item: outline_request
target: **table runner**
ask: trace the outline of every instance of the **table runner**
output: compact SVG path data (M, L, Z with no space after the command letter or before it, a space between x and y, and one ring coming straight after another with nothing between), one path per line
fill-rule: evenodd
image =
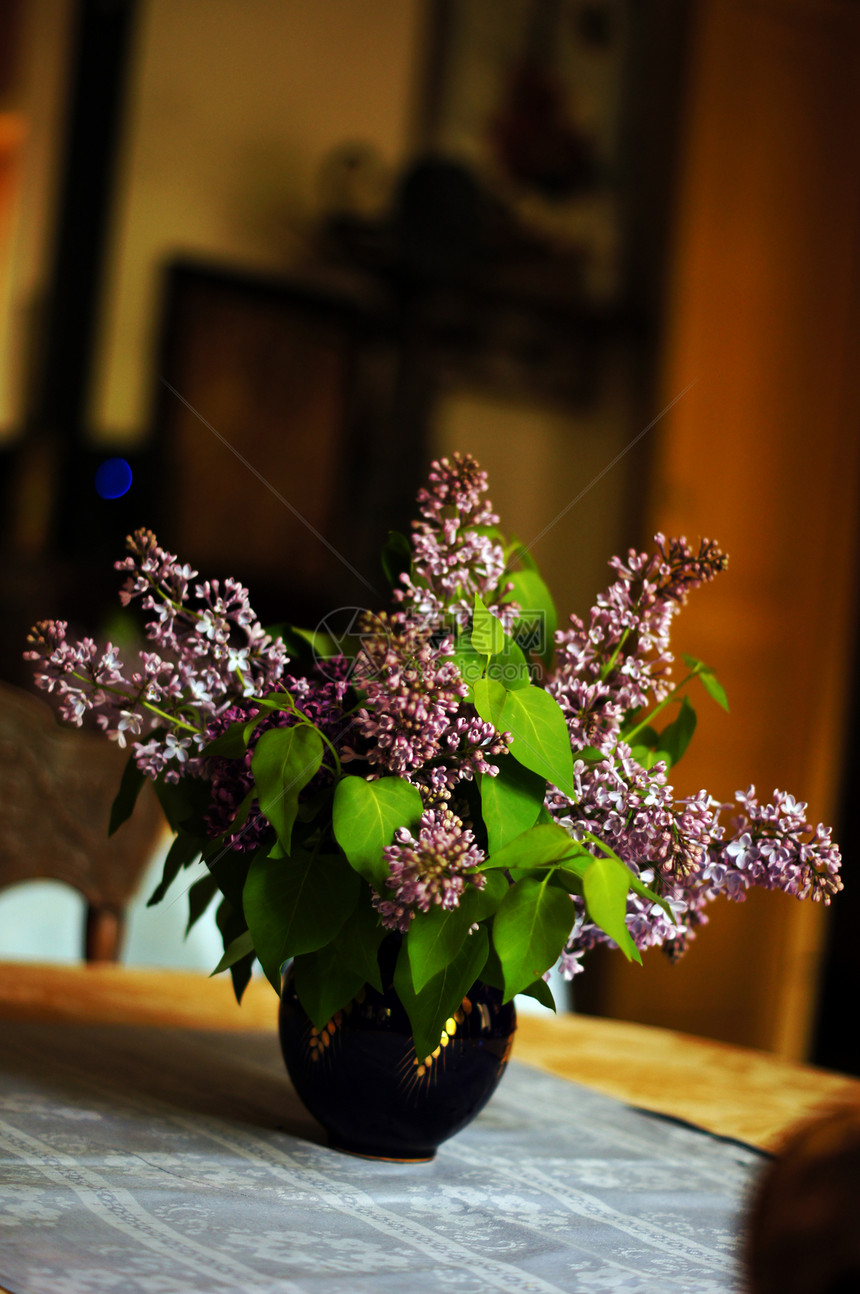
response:
M513 1061L486 1111L425 1165L370 1162L331 1150L287 1083L275 1037L259 1034L228 1035L138 1026L87 1026L0 1022L0 1283L16 1294L290 1294L484 1293L587 1294L610 1291L712 1294L737 1288L737 1240L750 1186L762 1159L760 1152L663 1119Z

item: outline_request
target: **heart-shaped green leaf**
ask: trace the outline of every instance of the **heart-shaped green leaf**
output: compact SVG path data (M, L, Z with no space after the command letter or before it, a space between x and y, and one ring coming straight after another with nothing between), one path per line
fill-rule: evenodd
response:
M391 844L394 830L401 826L415 832L424 811L419 791L400 777L384 777L370 782L356 776L346 776L340 781L335 790L333 808L333 829L337 841L353 868L379 892L384 893L389 872L382 851Z

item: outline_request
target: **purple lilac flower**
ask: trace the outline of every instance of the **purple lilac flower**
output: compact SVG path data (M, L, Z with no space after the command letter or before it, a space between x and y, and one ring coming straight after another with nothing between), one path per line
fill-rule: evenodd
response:
M617 744L625 716L650 702L662 700L672 688L669 642L671 622L692 589L715 578L727 566L727 559L714 542L703 539L695 552L684 538L670 540L656 534L657 553L651 555L630 550L626 564L616 557L610 563L619 578L598 598L587 623L571 615L571 629L557 633L558 664L546 687L565 713L575 751L591 745L608 756Z
M609 844L643 882L670 904L675 922L658 905L630 893L627 906L627 927L639 950L660 945L673 959L683 952L699 926L707 923L706 907L720 895L739 902L751 886L781 890L802 899L807 897L827 903L842 888L840 851L832 841L830 829L806 820L806 806L777 790L771 802L761 806L752 787L735 797L743 808L727 841L720 817L734 807L714 801L706 792L674 802L661 767L635 773L636 766L620 748L627 765L627 777L608 761L590 767L578 760L575 766L579 799L575 806L556 793L547 801L557 820L579 840L587 830ZM581 956L598 943L611 942L602 930L587 920L584 903L576 898L577 918L559 965L568 978L579 972Z
M205 819L207 831L211 839L224 836L226 844L236 852L255 851L272 831L255 799L244 821L236 831L231 831L237 812L253 786L251 765L254 749L262 733L274 727L291 727L298 721L298 716L288 711L279 710L272 712L257 724L250 735L248 748L241 759L213 756L200 760L211 788L211 803ZM349 688L349 662L342 657L325 661L325 677L317 667L310 678L283 677L282 685L295 701L298 711L315 725L336 745L350 722L343 708L345 695ZM207 742L215 739L237 722L254 718L261 712L253 702L243 700L225 710L210 723L206 735ZM330 754L326 749L320 770L300 794L300 801L333 780L334 774Z
M423 519L412 523L413 576L401 575L403 588L395 590L395 600L408 604L410 615L428 625L440 626L454 621L462 627L469 622L476 592L487 602L509 630L520 609L514 604L495 605L496 592L505 593L511 586L499 589L506 567L504 549L483 529L496 526L500 520L485 497L488 478L472 456L455 454L452 459L444 458L431 464L428 489L421 489L416 499Z
M568 830L573 838L587 843L587 832L596 835L634 871L644 866L655 868L667 876L686 875L704 863L712 840L713 814L697 800L685 802L679 812L663 762L646 771L633 759L628 748L621 743L614 758L606 758L593 765L577 759L574 765L574 802L553 788L547 798L547 805L556 820Z
M475 843L474 835L451 809L441 806L424 810L416 839L405 827L395 831L395 843L383 851L391 873L386 884L393 893L392 899L376 895L373 901L383 923L388 928L405 932L417 912L426 912L435 904L449 910L457 907L468 882L482 889L486 880L480 873L470 872L484 861L485 854Z
M801 899L809 898L829 904L833 895L842 889L840 849L832 842L832 830L820 823L814 826L807 819L807 806L784 791L775 790L771 802L760 804L751 785L746 792L737 792L735 797L743 810L733 821L733 834L727 843L713 848L710 863L712 883L718 880L724 868L726 876L735 876L739 899L750 885L768 889L780 889ZM723 805L724 811L731 811L732 805Z
M131 555L116 565L129 573L120 595L123 606L140 596L144 610L152 612L145 631L157 651L140 651L137 667L125 667L116 648L108 643L102 653L90 638L68 643L66 621L42 621L30 632L25 658L39 663L34 678L39 687L58 694L60 716L79 727L90 710L108 737L124 748L130 735L136 739L130 745L139 768L152 778L163 774L169 782L199 771L197 755L205 740L207 723L241 697L262 696L277 686L287 661L285 645L264 633L248 602L247 590L233 580L203 582L192 589L196 606L190 605L191 583L198 573L159 546L151 531L139 530L126 540Z
M451 787L462 778L471 779L476 771L493 775L499 770L489 761L507 750L505 739L464 704L469 692L451 656L453 642L447 638L435 645L426 627L397 613L367 618L362 633L363 650L355 666L351 681L364 695L364 703L354 717L355 743L343 749L343 761L365 759L375 771L393 773L427 785Z

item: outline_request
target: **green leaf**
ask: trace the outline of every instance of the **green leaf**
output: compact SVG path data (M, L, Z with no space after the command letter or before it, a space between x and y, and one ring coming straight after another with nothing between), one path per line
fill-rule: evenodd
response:
M270 847L268 842L261 844L256 851L243 852L235 851L218 840L211 840L206 843L202 851L203 860L218 888L233 909L241 913L242 907L242 893L249 869L257 853L265 855ZM233 932L237 934L248 926L244 920L241 929Z
M629 892L632 873L614 857L595 858L586 871L583 880L584 897L589 918L612 938L627 958L641 963L641 956L626 926L627 897Z
M174 832L178 832L183 828L192 834L196 832L210 805L211 789L209 782L202 779L187 777L176 783L169 783L160 778L153 782L156 793L169 825Z
M146 780L146 776L137 766L132 755L126 764L121 778L120 785L111 807L108 831L109 836L113 835L124 822L129 819L135 807L140 792Z
M698 676L702 684L708 694L728 713L729 707L726 690L712 672L704 672Z
M593 856L585 848L576 860L578 865L575 869L563 866L555 868L549 876L550 883L559 886L571 894L583 896L583 880L585 872ZM512 873L513 879L519 879L520 873L516 871Z
M175 837L165 858L161 879L147 902L147 907L154 906L163 900L170 886L182 869L189 866L200 856L203 842L198 836L180 830Z
M254 957L250 955L228 967L237 1004L241 1004L243 994L252 977Z
M456 959L436 976L417 994L414 989L406 943L402 945L395 970L394 986L411 1024L416 1054L419 1059L429 1058L440 1044L441 1036L448 1018L454 1015L471 987L480 976L487 957L489 943L486 929L482 926L477 932L469 936Z
M472 923L480 922L494 914L507 892L509 885L504 875L498 871L493 871L486 874L483 888L468 886L461 898L459 909L468 915Z
M567 867L576 872L588 865L591 855L560 826L554 823L537 825L522 833L498 851L493 852L482 866L485 871L499 868L508 870L540 868L564 862ZM580 858L584 859L583 864L578 863Z
M476 681L473 686L473 701L476 710L480 717L490 724L499 732L505 731L503 720L504 710L508 694L502 683L493 679L483 678Z
M418 913L412 922L404 941L407 948L414 989L418 994L441 971L455 961L466 942L474 937L468 933L473 924L492 914L500 904L508 888L505 878L498 871L487 875L485 887L480 890L472 886L465 891L457 908L447 910L434 904L427 913Z
M522 649L507 635L503 647L490 662L487 668L487 677L497 680L508 690L514 690L528 686L532 680L528 663Z
M378 949L388 933L381 924L377 912L372 906L370 890L366 884L361 883L361 894L352 914L336 937L334 945L344 966L361 977L363 983L369 983L381 994L383 988L378 959Z
M231 902L225 897L216 909L216 923L222 938L225 951L246 932L247 927L241 907L235 908ZM229 970L236 1000L240 1004L245 989L251 978L253 965L255 959L254 952L250 951L229 965Z
M453 962L461 950L469 932L471 921L457 908L448 911L434 904L427 913L418 913L412 922L404 941L407 950L414 989L417 994L442 970Z
M663 897L648 887L636 877L632 876L630 883L630 889L643 898L657 905L663 910L673 923L677 924L677 920L669 902ZM619 859L619 865L624 866Z
M336 944L329 944L315 952L299 955L293 961L294 984L299 1001L316 1028L321 1031L334 1015L351 1001L367 982L362 976L344 962Z
M265 712L283 711L294 712L296 708L296 703L291 693L284 691L270 694L262 697L254 698L254 705L260 707L261 713L251 719L250 724L254 725L266 716Z
M509 595L510 599L520 605L521 614L514 627L514 635L519 640L522 633L527 634L527 649L537 653L547 666L551 664L555 649L554 637L557 627L557 613L552 596L546 584L535 568L513 572L508 578L514 587Z
M555 699L542 688L530 685L525 688L507 693L501 719L500 731L510 731L513 739L508 752L523 765L553 784L570 797L575 798L573 783L573 759L569 733L564 715Z
M477 593L474 597L474 607L471 634L471 645L482 657L492 657L501 652L505 644L506 635L501 621L489 611Z
M485 672L487 677L500 683L507 689L515 689L527 686L532 679L528 663L520 647L510 638L506 637L502 650L487 664L487 656L481 656L463 637L457 640L452 657L463 679L471 686L483 677Z
M392 588L401 586L400 575L411 572L412 562L412 552L409 540L402 533L395 531L390 531L381 551L381 562L386 579Z
M479 776L482 815L488 837L488 852L492 854L535 824L543 804L547 788L545 779L522 765L508 754L497 758L499 773L494 777L484 774Z
M418 790L404 779L397 777L383 777L371 782L355 775L341 778L335 789L333 808L333 828L335 837L353 869L378 891L384 893L389 870L381 851L391 844L395 829L402 826L414 831L418 826L424 809Z
M247 720L243 720L231 725L226 731L203 747L201 755L206 757L215 756L234 759L243 757L246 750L245 730L247 725Z
M686 695L683 699L677 718L661 732L659 742L659 753L665 754L670 767L679 762L688 747L696 728L696 714Z
M509 890L493 921L493 942L501 963L503 973L505 1001L527 988L555 963L568 939L576 917L576 910L571 899L565 891L542 881L529 877L518 882Z
M359 878L340 854L316 855L298 849L289 859L271 859L259 854L252 862L243 892L243 909L258 957L269 980L280 993L280 967L289 958L316 951L332 941L354 909L359 891Z
M660 743L660 736L656 729L647 724L636 733L636 746L652 750L656 750Z
M504 978L501 963L491 938L487 959L479 977L483 983L500 991L504 991Z
M548 983L542 978L534 980L534 983L521 990L522 994L533 998L555 1013L557 1009L554 997Z
M520 540L512 534L510 541L505 548L505 559L508 566L519 563L527 570L538 571L537 563L529 548Z
M472 686L483 676L486 662L472 646L468 638L460 637L456 640L452 657L464 681Z
M254 952L253 940L249 929L244 932L231 941L217 965L210 974L210 978L224 971L243 958Z
M218 892L218 885L213 875L207 873L194 882L188 890L188 903L189 913L185 933L186 937L196 923L208 908Z
M252 759L252 773L257 789L257 796L261 810L275 830L285 849L289 852L293 825L298 811L298 801L301 790L313 779L321 764L323 752L322 738L316 729L304 723L286 728L276 728L264 732L257 743Z
M717 678L713 669L700 659L684 654L683 659L689 670L697 675L708 694L727 712L729 709L727 695L724 688Z

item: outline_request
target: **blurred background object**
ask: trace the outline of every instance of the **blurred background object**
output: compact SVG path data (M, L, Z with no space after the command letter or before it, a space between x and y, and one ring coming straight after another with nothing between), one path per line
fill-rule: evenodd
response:
M0 448L4 465L0 677L28 686L20 651L32 620L64 615L78 631L131 632L114 614L124 533L143 524L205 575L241 578L263 620L315 624L332 606L382 605L378 548L389 528L406 528L429 458L456 449L472 452L489 472L492 498L508 529L533 546L562 613L583 613L609 581L608 557L663 531L713 536L731 555L731 570L681 617L676 647L705 657L728 687L732 715L702 706L697 753L683 769L682 793L706 786L723 799L748 782L791 790L844 838L846 887L830 917L774 893L721 907L678 968L651 954L643 971L595 954L576 986L576 1008L660 1024L860 1070L859 1043L837 1015L835 987L860 992L851 952L855 760L847 740L854 697L858 475L857 273L860 10L837 0L396 0L8 0L0 9ZM106 498L96 481L117 458L129 466L129 488Z
M746 1223L745 1268L750 1294L850 1294L860 1288L860 1243L856 1223L860 1194L860 1105L847 1103L802 1122L785 1135L775 1157L760 1175Z
M61 730L48 706L22 690L0 683L0 782L3 786L3 812L0 816L0 888L39 879L60 882L83 896L86 907L78 955L89 961L118 961L123 949L127 907L138 888L157 843L166 834L166 824L151 787L147 787L136 814L109 837L106 830L111 804L127 759L119 749L95 734Z

